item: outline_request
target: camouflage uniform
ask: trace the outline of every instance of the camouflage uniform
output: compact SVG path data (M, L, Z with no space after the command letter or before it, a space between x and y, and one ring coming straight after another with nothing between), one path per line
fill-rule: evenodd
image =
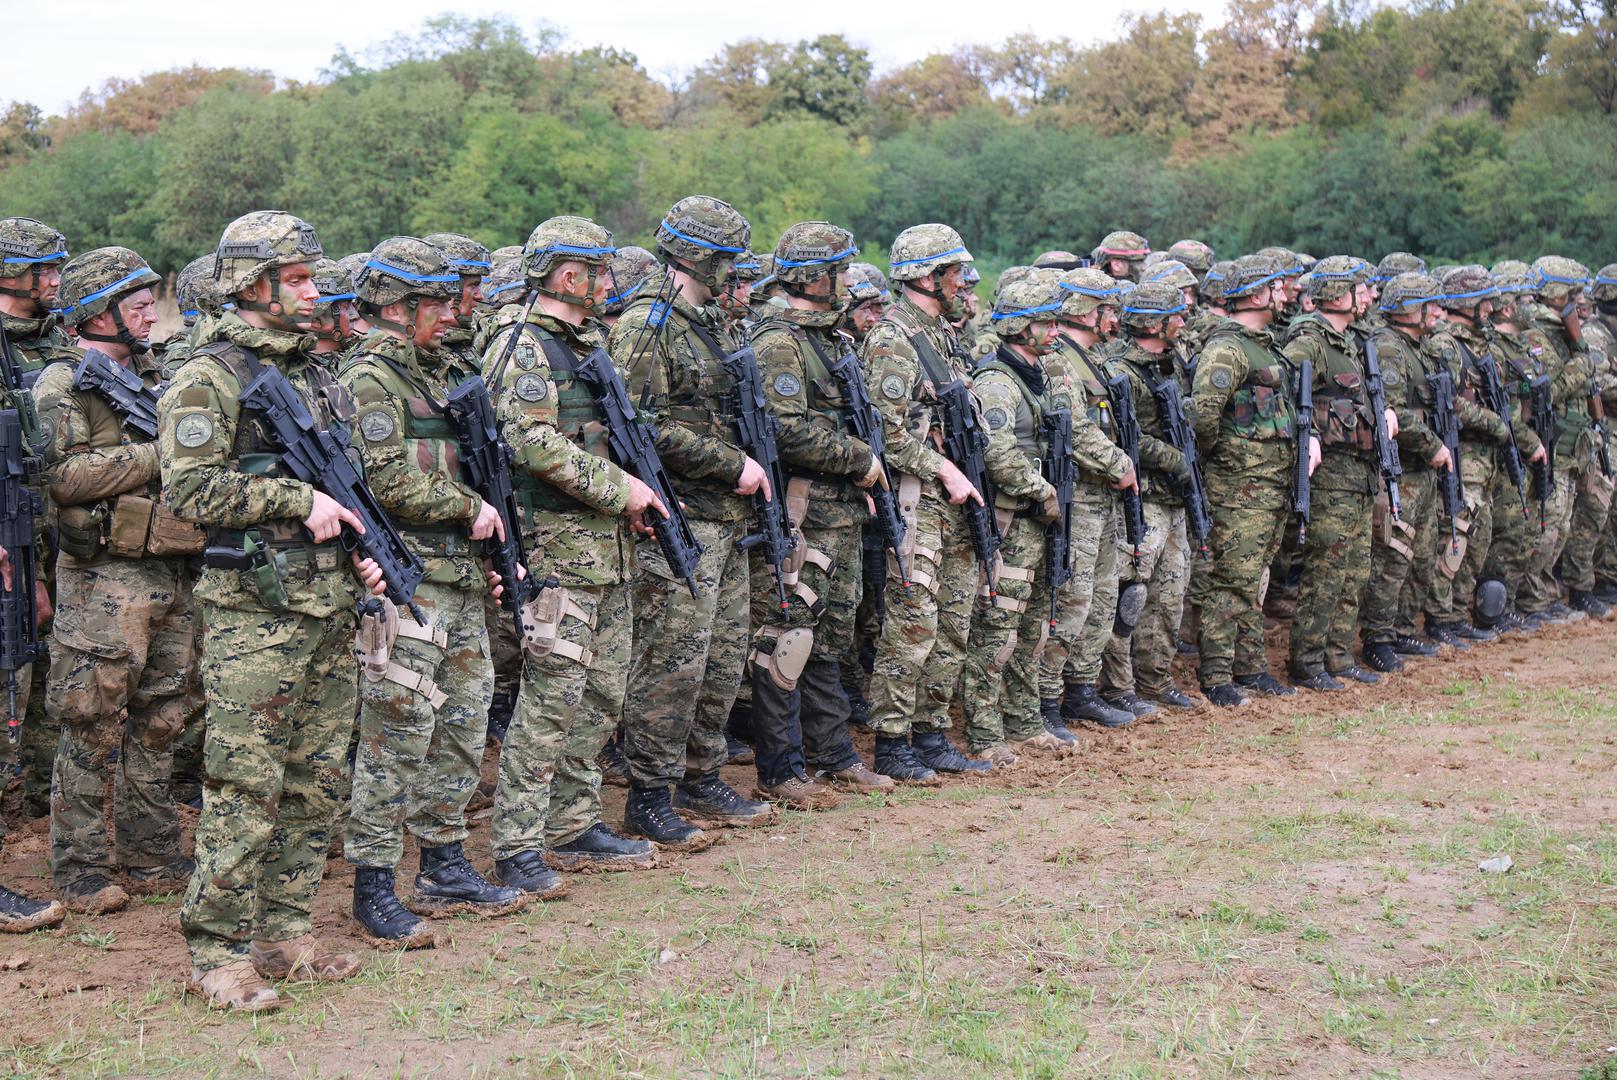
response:
M633 617L629 581L633 563L632 543L621 515L628 498L628 476L606 456L604 425L592 391L576 377L576 361L606 344L598 324L576 326L540 312L531 314L512 343L520 312L509 307L485 355L485 373L499 407L502 436L517 452L512 476L524 514L524 541L533 575L557 578L561 614L554 642L524 651L517 711L502 751L493 822L493 847L498 860L570 841L600 820L600 775L594 759L624 711Z
M209 525L209 545L240 551L248 538L269 551L272 561L258 573L217 558L209 560L195 591L207 631L200 665L207 715L205 804L196 829L196 866L181 909L181 923L196 969L207 971L245 960L251 940L286 941L311 932L310 908L322 874L355 706L357 676L351 651L355 626L352 611L359 589L339 542L312 543L300 524L312 511L313 489L286 472L256 413L244 413L238 398L260 364L275 364L293 384L318 424L330 425L353 417L348 396L310 356L310 336L255 327L227 312L180 372L158 406L164 498L179 517ZM277 255L248 273L238 269L245 257L221 259L227 293L274 266L311 261L321 253L312 229L289 215L255 211L227 227L224 241L267 244Z
M752 514L748 498L733 493L748 459L739 446L723 399L733 386L721 363L737 347L716 306L694 307L661 270L648 279L611 330L608 348L636 403L658 430L657 451L679 490L692 531L704 551L696 571L697 596L671 570L655 540L640 539L635 550L633 654L624 705L625 747L631 781L644 787L671 787L687 776L714 772L729 759L724 732L741 678L749 635L750 578L747 557L735 545L747 532ZM743 221L736 243L708 244L715 256L744 250L749 230ZM698 196L700 214L710 202L733 214L727 205ZM685 199L674 209L686 213Z
M1592 318L1583 323L1583 335L1592 355L1597 352L1605 358L1605 363L1596 372L1596 381L1601 394L1606 430L1609 435L1617 416L1617 303L1617 263L1602 268L1596 276L1590 291L1597 309ZM1617 586L1617 514L1611 514L1597 544L1594 559L1594 578L1603 600L1608 600Z

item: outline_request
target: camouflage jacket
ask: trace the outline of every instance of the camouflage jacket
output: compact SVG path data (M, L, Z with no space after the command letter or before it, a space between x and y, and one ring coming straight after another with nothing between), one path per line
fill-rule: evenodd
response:
M1061 333L1058 337L1059 349L1045 357L1045 368L1057 388L1054 392L1058 399L1066 392L1073 417L1072 445L1074 457L1081 470L1076 495L1081 501L1110 503L1118 495L1112 485L1123 478L1132 464L1127 455L1117 444L1108 392L1098 373L1105 373L1099 357L1089 357L1078 341Z
M349 561L336 540L317 545L309 541L301 523L312 511L314 488L285 472L253 412L243 410L238 399L253 369L265 363L279 367L298 391L318 423L341 424L354 414L349 396L310 357L314 336L254 328L232 312L215 322L213 339L202 344L178 373L159 403L159 453L165 502L178 517L209 526L211 543L240 546L242 530L255 530L275 552L284 576L285 600L272 608L250 571L216 567L206 568L195 591L198 598L219 606L250 611L288 611L324 619L352 607L361 592Z
M1431 392L1426 376L1436 370L1436 363L1419 341L1395 325L1382 321L1371 335L1382 371L1387 405L1396 415L1399 428L1397 438L1403 471L1407 473L1429 470L1429 461L1444 445L1428 425L1428 412L1431 402Z
M480 544L470 540L469 529L483 504L480 495L465 482L459 463L457 437L443 410L448 393L474 370L446 350L423 350L384 331L373 330L342 368L338 378L353 400L356 412L353 428L369 487L412 549L424 558L427 582L475 590L484 588Z
M1588 432L1590 427L1589 392L1593 373L1586 349L1571 342L1557 316L1550 309L1539 306L1535 309L1535 319L1523 334L1529 355L1543 361L1551 378L1552 397L1557 415L1557 436L1554 448L1557 468L1587 469L1591 459L1593 444Z
M829 371L829 364L851 350L851 340L833 329L839 314L785 308L774 309L753 328L751 335L769 408L779 419L778 452L786 475L810 479L809 506L803 523L811 527L828 528L861 525L870 519L863 492L853 482L868 473L873 458L869 446L848 431L839 384Z
M1205 486L1210 503L1268 509L1282 508L1289 500L1296 449L1292 370L1267 329L1251 329L1232 319L1223 321L1212 331L1198 358L1191 401L1187 409L1203 457Z
M1306 359L1312 365L1313 429L1321 444L1321 460L1310 481L1318 490L1336 490L1374 496L1381 490L1380 463L1375 454L1372 425L1385 422L1373 416L1365 384L1365 370L1361 346L1353 327L1339 332L1325 317L1314 311L1293 321L1283 352L1296 366Z
M716 305L697 308L675 290L659 270L630 303L609 334L608 349L635 405L658 430L657 448L663 463L676 478L675 485L690 518L739 523L752 515L749 498L734 493L747 457L738 444L728 401L734 387L721 362L736 346Z
M1043 461L1050 451L1043 418L1055 405L1043 363L1030 364L1002 345L976 371L975 389L981 401L989 442L985 458L988 475L995 488L995 509L1021 512L1038 509L1053 489L1043 476Z
M955 352L955 344L942 317L935 318L918 308L907 296L901 293L866 337L861 353L868 393L882 415L885 429L887 463L892 471L914 475L931 483L944 463L935 434L938 426L933 406L934 379L970 378ZM929 355L924 361L915 343L922 343ZM941 497L941 484L932 489Z
M1584 322L1582 329L1586 347L1590 355L1596 381L1608 417L1617 411L1617 320L1598 314Z
M1456 382L1456 411L1461 425L1460 436L1463 443L1471 443L1478 453L1496 454L1497 449L1510 440L1510 433L1501 417L1487 407L1486 391L1480 373L1472 360L1488 350L1488 342L1478 330L1458 323L1446 323L1426 339L1426 347L1437 355ZM1518 449L1522 448L1522 432L1517 432Z
M15 398L5 387L0 387L0 407L15 407L22 411L24 419L24 435L39 445L45 443L45 433L40 428L32 396L27 391L47 364L58 359L76 364L81 355L54 315L28 320L0 313L0 328L11 348L22 379L23 394ZM50 499L48 479L42 474L30 486L46 508L46 513L36 515L34 532L38 577L48 582L53 577L54 553L46 542L46 530Z
M1108 345L1106 369L1109 375L1123 374L1130 380L1131 400L1136 420L1141 430L1140 448L1141 474L1139 479L1142 497L1156 503L1173 506L1183 505L1178 479L1186 475L1184 454L1172 444L1152 390L1154 385L1170 377L1179 383L1182 396L1188 399L1188 386L1174 361L1174 353L1171 349L1159 355L1142 348L1126 335Z
M576 327L536 310L513 343L522 308L512 306L505 309L483 359L484 374L496 407L502 437L514 450L513 485L524 512L524 538L532 573L545 577L554 572L562 586L599 586L626 582L633 572L633 544L622 512L628 501L628 475L608 458L603 415L590 388L576 378L572 361L604 346L607 337L597 323Z

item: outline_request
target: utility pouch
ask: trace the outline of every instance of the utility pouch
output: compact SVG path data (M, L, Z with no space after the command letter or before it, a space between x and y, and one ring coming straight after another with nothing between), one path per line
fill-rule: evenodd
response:
M94 560L106 551L104 528L107 515L107 507L105 502L87 506L80 505L60 507L57 516L58 545L60 550L73 557L85 561Z
M243 550L248 566L248 571L262 603L271 610L285 610L290 603L284 586L287 568L285 555L276 553L250 532L244 536Z
M113 503L106 530L107 551L112 555L125 558L138 558L146 554L146 543L152 520L154 504L151 499L131 493L125 493L116 497Z

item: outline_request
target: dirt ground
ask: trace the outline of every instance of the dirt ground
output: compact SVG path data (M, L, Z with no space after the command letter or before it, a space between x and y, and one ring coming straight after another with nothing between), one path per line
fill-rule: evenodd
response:
M848 802L835 812L786 815L772 828L724 834L716 847L647 872L574 878L571 897L501 922L450 921L451 947L403 955L369 949L346 917L352 871L335 859L316 904L319 932L368 958L367 974L345 985L295 989L292 1007L257 1021L212 1015L181 993L188 966L176 923L177 897L154 898L108 918L72 917L55 933L0 940L0 1075L390 1075L881 1076L1591 1077L1617 1054L1617 836L1617 706L1612 695L1617 625L1584 623L1420 663L1380 686L1181 715L1115 732L1085 731L1079 754L1029 760L984 779ZM46 822L17 829L0 859L0 880L40 895L48 891ZM486 813L468 846L478 864L488 865ZM1511 856L1509 874L1481 873L1479 860ZM607 821L621 817L622 789L608 788ZM729 769L732 783L751 784L750 769Z

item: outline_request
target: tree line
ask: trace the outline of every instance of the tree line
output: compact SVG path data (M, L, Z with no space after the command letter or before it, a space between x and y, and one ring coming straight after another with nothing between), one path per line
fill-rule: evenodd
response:
M341 48L317 81L285 83L266 71L192 67L103 84L56 117L20 100L0 111L0 213L34 215L63 229L78 250L112 242L134 247L168 272L213 247L223 224L248 208L285 207L317 225L327 249L341 255L397 233L467 232L493 247L522 241L533 224L557 212L588 214L614 229L620 243L647 241L660 213L679 196L698 191L726 197L751 218L761 251L791 222L820 216L851 226L878 263L897 230L923 219L953 223L990 268L1051 248L1086 249L1115 227L1141 230L1159 247L1192 235L1229 254L1276 243L1319 255L1408 249L1444 263L1564 253L1597 267L1617 257L1617 0L1420 0L1384 7L1353 0L1231 0L1220 24L1169 12L1125 16L1112 39L1091 47L1025 35L936 55L877 75L866 49L835 34L792 43L741 40L670 81L652 77L634 55L611 48L569 48L558 28L445 15L357 55Z

